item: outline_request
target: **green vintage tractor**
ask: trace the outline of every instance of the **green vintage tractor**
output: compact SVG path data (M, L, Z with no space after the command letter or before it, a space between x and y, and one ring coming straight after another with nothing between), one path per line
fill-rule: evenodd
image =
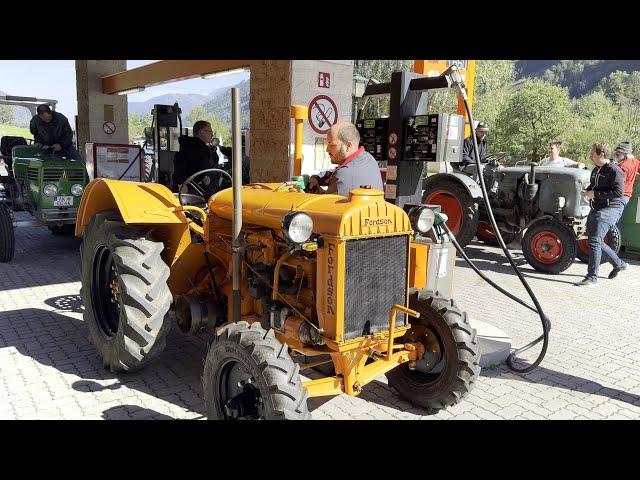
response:
M27 145L27 140L22 137L4 136L0 139L0 263L10 262L13 257L15 248L14 226L46 225L53 234L73 234L80 200L87 181L85 165L76 160L55 155L51 147L38 148L32 145ZM45 103L38 99L25 99L25 97L0 97L0 103L21 104L28 101L30 105L38 102ZM15 211L27 211L35 218L31 220L16 222L13 215ZM20 99L7 102L7 98Z

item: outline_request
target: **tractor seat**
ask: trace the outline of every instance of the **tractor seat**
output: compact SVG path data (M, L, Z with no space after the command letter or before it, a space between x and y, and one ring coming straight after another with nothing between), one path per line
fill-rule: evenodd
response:
M13 147L17 146L28 145L24 137L12 136L3 136L0 140L0 153L3 157L5 163L8 169L12 171L12 151Z

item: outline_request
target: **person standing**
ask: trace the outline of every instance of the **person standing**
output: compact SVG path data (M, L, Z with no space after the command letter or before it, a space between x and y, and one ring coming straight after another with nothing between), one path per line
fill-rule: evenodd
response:
M627 141L623 141L615 148L615 161L624 173L624 184L623 201L625 208L628 203L632 194L635 181L640 169L640 161L635 158L632 153L632 144ZM622 214L616 225L620 231L621 229L621 224Z
M587 276L582 280L574 285L579 286L591 286L598 283L598 271L602 254L606 255L609 262L613 265L613 269L609 275L609 279L615 278L619 272L625 270L628 265L620 259L617 255L603 240L612 225L616 223L620 217L624 208L623 198L624 186L624 173L616 164L609 159L611 151L609 145L599 144L593 144L590 154L590 160L594 163L595 167L591 173L590 183L586 189L581 192L582 196L590 200L592 208L587 218L588 243L590 252Z

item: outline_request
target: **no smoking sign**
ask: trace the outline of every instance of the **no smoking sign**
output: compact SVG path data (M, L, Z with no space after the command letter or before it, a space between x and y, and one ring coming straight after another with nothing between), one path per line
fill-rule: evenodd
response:
M332 126L337 122L338 114L337 107L334 101L327 95L318 95L311 100L308 110L308 116L311 128L316 132L320 134L327 134Z
M105 134L111 135L115 132L116 128L115 124L112 122L108 121L103 123L103 130Z

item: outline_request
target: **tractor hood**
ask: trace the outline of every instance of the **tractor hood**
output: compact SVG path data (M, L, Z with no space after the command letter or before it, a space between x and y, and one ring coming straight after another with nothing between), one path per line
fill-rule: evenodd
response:
M73 168L76 168L84 170L84 165L80 162L74 159L68 158L64 159L51 154L42 152L40 149L30 146L18 146L13 148L12 153L13 161L14 165L19 164L25 164L31 167Z
M296 188L285 184L255 184L244 186L242 190L242 205L243 225L252 224L280 230L285 214L294 211L301 211L310 215L314 223L314 233L348 238L396 234L408 234L412 232L408 215L400 208L385 201L383 191L374 189L353 189L348 198L337 195L300 193ZM232 220L233 206L232 188L216 193L209 201L209 212L228 220Z

